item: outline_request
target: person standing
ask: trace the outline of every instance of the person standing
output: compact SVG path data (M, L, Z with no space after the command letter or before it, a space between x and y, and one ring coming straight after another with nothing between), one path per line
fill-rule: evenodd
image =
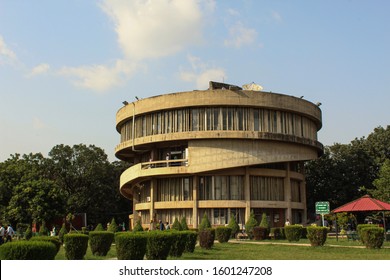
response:
M1 246L4 242L5 229L1 223L0 225L0 244Z
M289 226L290 224L290 223L289 219L286 219L285 226Z
M15 234L14 230L13 229L10 224L9 224L6 231L6 234L7 238L6 236L7 242L9 242L7 241L11 242L13 237Z

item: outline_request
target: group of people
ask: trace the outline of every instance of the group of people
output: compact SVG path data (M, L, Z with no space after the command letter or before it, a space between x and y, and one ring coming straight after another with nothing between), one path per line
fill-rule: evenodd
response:
M2 224L0 224L0 245L4 243L4 242L8 242L12 241L13 236L15 235L15 231L13 229L11 225L8 225L7 229L4 228Z
M150 223L150 229L148 230L156 230L154 229L161 230L169 230L170 228L170 226L168 222L166 222L165 226L164 224L160 219L157 226L158 227L155 227L155 223L152 219Z

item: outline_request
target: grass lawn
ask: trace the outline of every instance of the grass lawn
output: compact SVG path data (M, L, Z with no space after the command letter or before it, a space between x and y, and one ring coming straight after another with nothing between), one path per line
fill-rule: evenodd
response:
M194 253L186 253L180 258L176 258L179 260L390 260L390 242L385 242L383 249L371 249L361 248L362 245L357 241L349 241L341 239L337 242L336 239L329 238L326 242L325 246L321 247L302 246L310 243L307 239L303 239L298 242L301 246L287 246L290 242L283 240L277 241L269 240L262 242L254 242L245 241L238 243L231 242L222 244L216 242L214 246L211 250L206 250L197 246ZM86 260L105 260L116 259L116 252L115 245L113 245L107 256L103 257L93 256L89 248L85 257ZM66 260L65 255L64 248L61 248L56 257L57 260Z

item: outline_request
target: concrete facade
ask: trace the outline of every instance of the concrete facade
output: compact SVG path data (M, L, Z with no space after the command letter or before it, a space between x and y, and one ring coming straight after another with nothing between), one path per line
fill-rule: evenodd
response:
M123 174L120 180L120 193L133 202L134 212L131 218L135 220L140 219L144 227L148 228L151 222L162 220L171 224L175 219L185 217L189 227L197 228L205 212L214 226L227 224L233 215L240 225L245 223L252 210L260 220L262 213L266 213L272 226L282 226L287 218L294 223L306 223L306 190L304 174L304 162L318 157L323 152L323 147L316 137L322 125L321 111L318 106L303 99L281 94L259 91L247 91L235 86L210 82L209 90L183 92L161 95L128 103L116 113L116 128L121 137L115 151L118 158L133 163Z

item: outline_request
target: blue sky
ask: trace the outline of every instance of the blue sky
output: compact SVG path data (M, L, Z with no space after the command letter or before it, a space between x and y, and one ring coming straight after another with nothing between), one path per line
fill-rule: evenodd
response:
M115 129L115 115L124 100L132 101L137 96L141 98L173 92L207 88L209 79L239 85L254 82L263 86L264 90L302 97L310 101L322 103L323 127L319 133L319 140L325 145L348 143L356 137L367 136L375 127L388 125L390 117L390 30L390 1L349 1L345 0L323 1L250 1L176 0L142 1L108 0L102 1L82 0L37 1L0 0L0 161L6 160L11 153L41 153L45 155L57 144L93 144L104 149L110 160L115 160L114 149L119 142L119 135Z

